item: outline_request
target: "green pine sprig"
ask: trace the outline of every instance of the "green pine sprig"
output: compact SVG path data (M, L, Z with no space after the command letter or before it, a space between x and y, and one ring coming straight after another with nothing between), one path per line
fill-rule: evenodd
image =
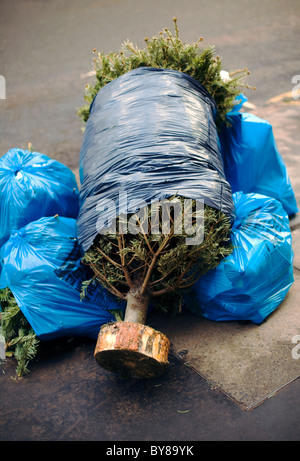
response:
M226 115L237 103L236 98L246 88L252 88L243 81L250 71L246 68L240 69L229 73L230 81L223 81L220 75L223 65L213 46L203 46L203 40L202 36L194 43L186 44L180 39L177 22L177 18L173 18L175 29L173 33L167 28L151 38L145 37L146 48L141 49L128 40L123 43L119 52L111 52L107 54L93 50L95 54L94 62L95 82L86 85L84 94L85 104L78 110L78 114L85 123L89 117L90 105L100 89L108 83L129 71L142 66L177 70L185 73L196 79L199 83L203 85L214 99L217 105L218 113L216 122L218 126L226 120Z
M20 309L10 289L8 288L0 290L1 323L0 330L0 334L4 337L6 354L8 356L14 356L17 362L16 372L18 377L21 377L29 372L29 364L37 355L39 348L40 342L31 326Z

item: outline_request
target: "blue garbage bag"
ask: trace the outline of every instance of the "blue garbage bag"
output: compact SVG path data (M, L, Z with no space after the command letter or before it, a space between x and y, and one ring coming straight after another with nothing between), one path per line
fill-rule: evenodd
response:
M238 192L233 194L236 211L236 219L233 225L231 239L235 249L232 254L224 259L217 267L201 277L186 296L186 309L214 321L235 320L249 320L256 324L260 324L268 315L278 307L285 297L294 280L293 271L293 261L292 238L287 214L280 203L276 199L256 194L246 194Z
M91 280L93 276L89 268L81 263L82 251L76 236L76 220L72 218L56 217L41 218L16 231L2 247L0 253L2 263L2 272L0 278L0 288L9 287L12 292L19 307L39 338L43 340L49 340L64 336L81 336L96 339L100 328L104 323L116 320L111 310L125 309L124 304L114 299L107 290L94 281L87 286L85 298L81 299L80 295L83 281Z
M8 151L0 160L0 248L14 230L19 229L27 224L40 218L57 214L68 217L77 218L79 207L79 193L74 173L66 166L57 161L37 152L13 148Z
M126 73L103 87L98 93L92 102L80 154L80 210L78 220L78 238L86 252L89 248L97 235L101 230L101 223L112 222L115 217L123 213L135 213L142 205L168 198L176 194L183 197L201 200L206 204L222 211L234 221L234 209L230 185L224 176L223 163L215 121L217 106L205 88L189 75L175 70L142 67ZM127 201L121 203L120 193L126 193Z
M272 197L280 201L288 215L290 216L298 212L297 204L285 163L279 151L275 140L271 124L267 121L260 118L253 114L245 112L238 112L246 98L243 98L241 104L234 109L227 117L230 126L226 126L220 131L219 135L224 165L224 169L226 178L230 184L233 192L242 191L245 193L256 193Z

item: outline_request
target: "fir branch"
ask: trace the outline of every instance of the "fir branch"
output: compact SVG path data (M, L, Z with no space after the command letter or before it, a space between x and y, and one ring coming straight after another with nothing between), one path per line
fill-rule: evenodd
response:
M17 361L17 365L16 372L19 377L23 376L29 372L29 363L35 358L38 353L40 342L31 326L22 312L19 308L15 299L10 289L6 288L0 290L1 322L0 332L3 336L6 344L5 347L7 352L11 352L15 357Z
M85 123L89 117L89 107L99 90L108 83L129 71L142 66L177 70L186 73L203 85L215 100L218 110L216 123L219 126L226 121L226 114L235 106L235 99L246 88L252 88L244 82L250 71L246 68L229 72L231 78L227 83L221 79L220 72L223 68L221 60L215 53L215 47L211 46L202 47L203 37L199 38L195 43L185 44L179 37L177 18L173 18L175 33L166 28L151 38L145 37L146 48L140 49L128 40L123 43L119 52L106 54L98 52L94 60L95 75L96 81L92 84L86 85L84 97L86 103L77 112Z
M182 291L189 287L204 274L218 265L221 260L232 252L232 246L230 242L230 236L231 226L229 218L220 211L205 205L203 215L197 211L193 200L188 210L192 212L192 226L195 227L197 223L197 217L203 216L204 228L204 238L201 244L187 246L186 241L187 236L184 230L180 235L174 234L174 220L172 214L169 214L170 222L170 234L153 235L148 231L146 242L143 232L137 235L127 234L109 236L105 235L98 235L93 245L87 252L84 258L89 264L98 280L112 293L121 299L125 299L128 292L133 286L140 286L140 295L147 295L153 298L156 306L163 306L164 310L173 310L170 302L174 303L174 293L180 296ZM148 210L148 230L153 225L152 218L161 219L158 212L153 217L150 204ZM109 259L104 257L99 258L99 247L107 249ZM130 278L130 284L124 270L118 270L115 261L126 267ZM185 203L184 198L178 197L182 204L183 213ZM119 246L109 244L119 238ZM172 196L169 200L175 199Z

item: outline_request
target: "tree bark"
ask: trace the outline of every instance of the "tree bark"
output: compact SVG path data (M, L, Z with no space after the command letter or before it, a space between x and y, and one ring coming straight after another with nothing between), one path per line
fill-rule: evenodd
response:
M144 324L146 323L147 313L149 302L149 297L147 294L141 295L141 287L135 286L130 289L126 296L127 302L124 320L126 322L130 322Z

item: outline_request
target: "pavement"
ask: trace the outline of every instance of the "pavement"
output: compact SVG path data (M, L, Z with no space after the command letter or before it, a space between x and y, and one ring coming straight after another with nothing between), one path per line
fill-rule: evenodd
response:
M102 441L108 443L147 441L151 442L230 441L295 441L300 439L300 366L298 343L300 331L299 291L300 285L300 219L297 214L290 220L294 253L294 283L283 302L260 326L242 322L212 322L185 312L171 320L157 313L150 314L149 323L167 334L171 341L170 366L162 377L146 381L123 379L100 368L94 360L95 341L79 338L73 338L44 343L37 358L30 366L31 373L20 379L16 379L14 359L7 359L0 366L0 441ZM84 84L88 82L92 48L119 49L119 44L128 37L140 44L141 37L152 35L169 23L173 16L177 15L186 41L194 40L198 32L214 44L229 67L245 67L243 61L251 70L251 83L259 89L248 94L249 104L245 109L270 122L280 152L286 164L298 204L300 200L299 150L300 146L300 101L292 97L291 77L300 74L298 49L299 37L299 3L295 1L222 1L213 12L209 1L189 1L189 8L178 1L94 1L82 2L75 0L69 10L63 1L12 0L0 3L1 56L0 73L6 77L7 99L0 101L0 150L3 154L11 147L26 147L30 141L36 149L65 163L78 175L78 158L82 137L81 127L76 115L76 109L81 104Z

